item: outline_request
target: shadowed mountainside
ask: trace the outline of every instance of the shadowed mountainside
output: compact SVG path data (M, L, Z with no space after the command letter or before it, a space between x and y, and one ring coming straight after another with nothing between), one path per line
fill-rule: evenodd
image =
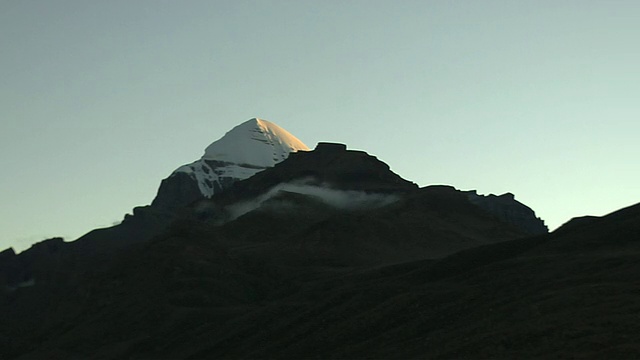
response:
M84 274L73 290L50 286L48 301L33 295L37 288L25 288L2 299L3 349L7 358L21 353L28 357L163 358L466 358L563 357L635 358L640 356L640 328L632 314L638 313L640 301L636 274L640 271L640 204L588 223L549 234L477 247L440 259L411 261L385 265L351 266L331 260L336 256L318 256L324 251L348 254L350 249L312 248L286 245L293 239L282 239L276 249L270 248L271 239L251 237L235 238L237 223L214 228L205 223L178 223L166 234L120 258L109 271ZM424 203L436 205L429 196L442 197L449 189L425 189ZM450 218L461 209L439 210L440 219ZM31 330L16 337L18 331Z
M489 259L507 261L512 252L508 241L494 251L478 249L483 255L476 258L472 252L439 259L465 249L508 240L523 239L528 229L472 202L468 194L447 186L419 187L391 172L387 165L364 152L348 150L341 144L319 144L315 151L294 153L286 160L234 185L208 200L200 200L174 213L155 214L150 210L139 211L120 226L91 233L77 242L65 243L59 238L44 242L23 253L1 252L0 267L5 292L0 297L0 356L6 358L173 358L234 357L388 357L394 349L420 358L425 345L397 346L423 333L421 329L404 331L402 324L417 317L414 304L406 302L418 294L440 311L427 313L434 324L445 323L439 316L452 298L464 306L480 285L450 284L447 277ZM542 223L524 204L516 204L533 223ZM387 347L370 346L379 335L388 338ZM516 241L530 248L547 237ZM438 354L433 343L426 354Z

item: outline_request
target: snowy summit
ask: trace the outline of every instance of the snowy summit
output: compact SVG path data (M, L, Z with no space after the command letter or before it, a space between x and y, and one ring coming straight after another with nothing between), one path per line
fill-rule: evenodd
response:
M233 182L245 179L266 168L271 167L287 158L290 153L302 150L306 151L310 150L303 142L287 131L274 123L258 118L253 118L229 130L223 137L209 145L201 159L177 169L174 173L187 173L197 183L201 193L206 197L210 197L216 192Z
M235 127L218 140L207 147L203 159L228 162L238 164L245 164L262 167L270 167L287 158L289 153L301 150L310 150L307 146L286 130L271 122L257 118L253 118Z

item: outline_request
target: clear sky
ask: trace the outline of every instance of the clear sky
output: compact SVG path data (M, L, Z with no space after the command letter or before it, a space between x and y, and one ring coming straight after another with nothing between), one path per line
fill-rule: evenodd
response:
M0 247L21 250L46 237L62 236L71 241L91 229L119 222L134 206L150 204L162 179L180 165L199 159L205 147L236 125L254 116L275 122L313 148L318 141L339 141L377 156L400 175L421 185L445 184L486 194L511 192L544 219L552 230L576 215L601 215L640 201L640 67L640 2L636 0L435 1L317 0L268 1L56 0L0 0Z

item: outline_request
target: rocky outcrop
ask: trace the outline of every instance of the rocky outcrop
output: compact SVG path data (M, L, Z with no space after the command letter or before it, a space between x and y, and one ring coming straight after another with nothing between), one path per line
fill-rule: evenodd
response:
M1 252L0 253L0 290L8 291L13 288L19 283L20 279L21 267L17 256L12 248L10 248Z
M204 197L200 191L197 182L192 175L182 172L176 172L162 181L155 198L152 203L152 206L169 210L173 210L186 205Z
M237 177L229 176L228 171L228 167L240 167L244 169L244 173L255 173L264 170L264 168L247 165L239 165L225 162L210 160L201 160L186 166L192 168L196 166L200 166L202 171L213 176L198 179L195 171L176 171L167 178L162 181L156 196L151 205L153 207L167 211L173 211L199 200L210 197L202 193L202 186L212 195L219 193L230 187L237 181L244 179L244 177ZM202 180L202 184L198 183Z
M28 249L18 255L12 249L8 249L0 253L0 287L5 291L12 291L21 287L28 287L34 285L37 278L44 278L51 275L51 270L58 268L60 264L62 256L62 250L65 245L63 238L56 237L42 241L33 245Z
M418 185L401 177L392 171L388 165L375 157L363 151L348 150L345 144L320 142L313 151L291 153L288 159L245 180L238 182L228 190L213 198L217 201L223 202L251 198L262 194L278 184L301 181L307 184L311 184L343 190L361 191L374 193L400 192L418 190Z
M483 195L478 195L476 190L464 192L467 194L469 201L495 216L499 219L516 227L525 233L531 235L536 235L548 233L548 229L543 220L537 217L532 209L516 200L512 193L508 193L498 196L491 194L487 196Z

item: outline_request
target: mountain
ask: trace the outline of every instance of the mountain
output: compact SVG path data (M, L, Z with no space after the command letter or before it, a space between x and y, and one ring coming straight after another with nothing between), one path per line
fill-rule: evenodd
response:
M333 232L328 230L320 237L301 237L299 222L309 215L299 213L289 222L271 230L281 234L288 229L292 237L270 236L259 231L266 223L277 224L273 217L287 218L279 212L259 223L249 216L242 224L215 226L191 218L188 224L175 224L168 233L118 259L110 270L81 275L73 288L61 282L38 291L36 287L21 288L0 300L0 351L5 358L130 358L134 359L271 358L636 358L640 357L640 330L635 317L640 299L636 275L640 269L640 204L585 223L579 223L553 233L479 246L441 258L350 267L334 255L318 261L326 252L321 242L343 247L337 253L347 253L350 249L333 241L332 234L361 231L339 239L339 243L366 234L357 219L365 213L333 213L339 217L348 216ZM429 224L438 222L443 232L432 234L438 238L453 228L444 225L466 209L468 220L475 217L464 195L448 187L428 187L422 202L430 205ZM376 222L394 212L390 207ZM254 228L241 235L250 223ZM314 228L328 228L328 222ZM273 240L279 245L268 249ZM366 256L372 253L359 249Z
M178 169L164 181L152 205L137 208L118 226L95 230L71 243L55 237L18 254L9 249L0 254L0 358L68 358L349 357L382 357L384 351L367 343L389 322L418 318L407 299L413 299L413 289L427 292L437 311L446 313L450 284L447 277L468 269L473 276L479 264L505 259L551 236L536 214L510 194L486 197L442 185L421 187L393 172L388 165L364 151L349 150L345 144L319 143L313 151L280 128L263 120L253 119L238 126L208 148L201 160ZM422 346L390 346L405 343L409 337L386 332L387 351L424 351ZM432 312L434 323L444 323ZM469 287L478 291L487 284ZM411 276L425 271L425 278Z
M181 166L162 182L152 206L172 210L188 204L203 197L209 197L227 188L236 181L246 179L267 168L272 167L288 157L290 153L298 151L309 151L308 147L289 132L275 124L255 117L229 130L223 137L209 145L201 159L189 164Z
M107 263L114 253L133 245L145 242L164 231L174 218L179 209L197 200L210 197L228 187L238 180L245 179L287 158L291 152L309 150L307 146L287 131L275 124L258 118L253 118L235 127L218 140L209 145L200 159L192 163L178 167L170 176L162 181L156 197L150 205L135 207L132 215L126 214L122 223L111 227L92 230L75 241L68 243L59 238L49 239L34 245L19 256L21 260L16 263L12 258L13 250L7 250L5 261L0 255L0 274L4 263L14 264L5 266L10 273L8 286L15 287L20 283L17 279L26 278L23 282L28 283L37 271L33 269L47 269L60 266L59 257L67 259L83 269ZM55 248L55 257L51 250Z

